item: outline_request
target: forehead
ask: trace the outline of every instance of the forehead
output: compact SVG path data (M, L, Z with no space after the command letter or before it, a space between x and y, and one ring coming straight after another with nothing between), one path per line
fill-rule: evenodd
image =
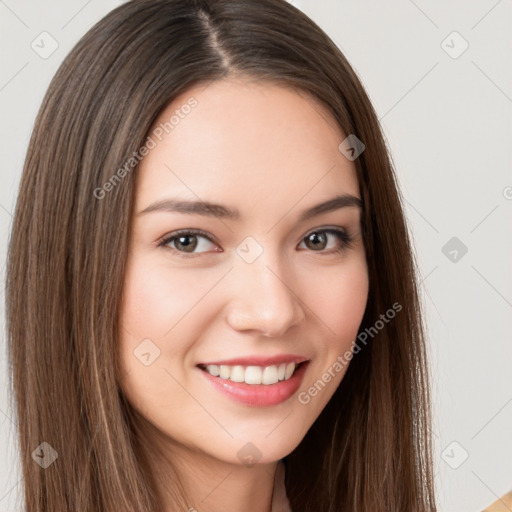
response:
M359 193L354 163L346 159L337 148L346 136L336 122L327 108L303 92L267 82L223 80L191 88L173 100L160 114L149 134L156 144L143 159L138 169L137 202L139 207L171 195L183 198L211 200L237 205L242 209L244 204L259 204L264 207L270 203L283 202L290 205L306 194L312 197L324 198L337 192L355 195Z

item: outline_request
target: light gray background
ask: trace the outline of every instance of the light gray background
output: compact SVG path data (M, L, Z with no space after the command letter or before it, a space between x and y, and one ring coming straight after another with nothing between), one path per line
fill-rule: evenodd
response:
M435 411L436 475L440 512L480 511L512 488L512 396L511 375L512 290L511 281L512 241L511 232L512 196L511 149L512 72L510 67L512 6L510 0L428 2L400 0L383 2L332 0L297 0L292 2L314 19L338 44L360 76L379 115L395 162L419 261L431 352ZM4 279L6 246L23 160L34 119L50 79L69 50L96 21L122 2L91 0L0 0L1 51L0 100L1 117L0 266ZM2 349L0 353L0 511L20 511L19 469L6 372L4 314L2 310ZM456 246L441 250L453 236L468 249L465 255ZM52 41L43 31L47 31L59 46L50 56L40 54L51 50Z

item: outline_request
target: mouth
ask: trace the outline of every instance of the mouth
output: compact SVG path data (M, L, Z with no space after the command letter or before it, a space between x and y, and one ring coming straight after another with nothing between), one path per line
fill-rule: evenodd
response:
M279 404L287 400L299 389L310 360L303 360L299 362L284 362L264 366L248 365L232 365L198 364L197 367L206 380L218 391L236 402L252 406L266 407Z
M200 364L197 366L211 376L237 383L244 383L250 385L273 385L279 382L289 380L301 366L306 364L309 361L303 361L299 363L291 362L284 362L280 364L276 364L264 366L248 365L232 365Z

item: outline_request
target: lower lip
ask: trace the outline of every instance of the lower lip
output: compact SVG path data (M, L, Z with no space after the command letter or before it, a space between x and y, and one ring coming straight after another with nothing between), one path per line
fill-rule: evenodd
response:
M258 385L251 385L244 382L239 383L213 376L203 369L198 369L210 383L219 391L235 401L247 405L265 407L279 404L287 400L295 393L302 383L303 377L309 362L308 360L300 365L289 379L275 384L267 385L262 384Z

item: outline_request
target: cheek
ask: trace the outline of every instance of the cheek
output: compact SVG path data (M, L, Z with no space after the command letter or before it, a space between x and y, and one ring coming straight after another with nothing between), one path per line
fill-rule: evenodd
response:
M120 317L119 345L122 386L126 394L140 410L144 410L149 396L158 401L164 401L170 390L175 385L172 375L182 381L184 368L188 364L195 342L215 315L215 301L204 300L208 294L225 273L223 269L176 269L171 266L153 262L150 258L144 259L143 255L136 255L129 260L126 273ZM175 406L187 405L178 401L187 396L175 393Z
M315 280L315 286L308 294L308 303L322 322L326 331L331 334L329 345L341 348L348 346L355 338L365 310L368 296L369 281L366 261L362 258L357 258L349 265L341 266L331 273L324 273Z
M199 287L198 282L180 278L180 273L174 273L172 279L164 269L141 257L133 257L129 262L126 272L120 316L120 355L123 375L128 375L122 383L126 389L136 382L141 397L155 390L158 380L167 380L162 375L169 358L174 359L186 350L186 338L173 335L179 330L180 320L185 318L200 291L193 289ZM174 336L172 345L164 341L170 336Z
M324 336L320 337L321 346L317 346L316 354L317 358L312 365L310 374L298 396L298 401L304 408L304 413L311 419L311 423L316 419L333 395L344 376L352 359L352 346L356 338L366 308L369 286L368 272L365 258L355 259L345 266L337 268L331 273L325 273L315 280L315 291L308 294L308 302L312 307Z
M184 330L191 325L189 321L193 316L194 308L211 286L212 279L192 279L190 274L163 267L141 256L130 259L126 272L120 316L119 345L120 349L121 385L124 394L135 408L154 424L163 427L172 420L172 414L188 405L189 396L180 392L180 388L176 381L183 381L183 376L174 368L183 363L193 342L193 334ZM200 322L196 322L193 329L201 329ZM169 408L169 396L173 397L172 408Z
M122 324L129 332L138 337L151 337L162 339L168 335L179 324L187 321L187 317L199 304L221 275L218 271L210 270L205 270L204 275L199 269L180 270L159 264L153 265L134 260L129 266L126 274L123 307L121 316Z

